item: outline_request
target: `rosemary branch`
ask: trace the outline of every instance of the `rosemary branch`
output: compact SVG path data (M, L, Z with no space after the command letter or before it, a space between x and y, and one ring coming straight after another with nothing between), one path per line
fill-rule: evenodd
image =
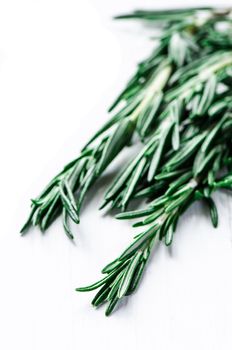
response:
M138 65L137 71L110 109L111 112L122 104L121 108L112 117L89 141L83 149L79 157L66 166L63 171L54 177L42 193L32 201L31 208L31 212L27 221L20 232L26 233L29 227L38 225L42 231L45 231L58 216L62 213L63 219L63 224L65 231L70 238L73 238L68 222L68 218L78 224L80 220L79 215L82 204L88 190L101 175L106 168L121 151L124 147L129 145L136 130L142 140L149 136L154 128L157 124L156 118L159 111L165 103L164 98L166 87L173 69L175 65L179 67L188 62L200 52L198 47L193 38L188 32L188 26L184 26L183 30L179 31L179 35L164 34L156 48L148 59ZM176 46L181 44L182 50L181 57L177 55Z
M202 128L201 133L191 135L188 131L192 124L180 133L181 142L178 150L171 150L166 154L165 161L160 168L158 173L155 177L155 183L163 193L158 196L151 186L143 189L149 189L150 194L156 197L145 209L122 213L117 215L117 219L128 219L143 218L133 226L137 227L149 226L146 230L142 231L117 259L108 264L102 271L106 277L89 286L75 289L80 292L91 291L100 288L92 302L93 306L97 307L104 303L108 303L106 310L106 316L111 314L121 299L132 294L136 289L141 279L153 246L156 240L164 241L167 246L172 243L177 224L181 216L194 201L202 200L208 205L213 226L218 227L218 215L216 206L211 196L213 191L220 188L232 189L231 160L229 156L231 151L232 115L231 107L221 113L217 108L217 121L212 125ZM222 168L227 170L224 177L217 179ZM209 118L208 111L204 118Z
M94 136L83 149L79 157L67 165L62 172L55 176L42 193L36 199L32 200L32 207L30 216L20 232L25 233L31 225L35 226L38 225L42 231L45 231L58 215L62 212L63 218L63 224L65 231L70 238L74 238L68 224L68 217L77 224L80 222L79 215L82 203L88 190L122 149L130 143L137 126L139 118L143 115L150 113L153 106L153 99L157 99L158 104L162 97L162 91L166 85L171 73L171 65L167 62L153 65L152 70L146 78L146 82L139 92L133 95L133 99L129 98L126 105L119 110ZM146 125L146 129L141 130L143 138L155 117L155 113L153 113Z
M141 218L143 219L133 226L148 226L150 227L135 237L134 241L127 247L119 257L103 268L102 273L107 276L92 285L85 287L77 288L76 291L82 292L91 291L100 288L93 300L92 305L97 307L104 303L108 303L106 310L106 316L111 314L121 299L132 294L137 288L142 277L154 244L157 240L164 241L167 246L171 245L178 222L181 216L194 201L199 200L203 200L208 205L213 226L217 228L218 222L218 215L216 206L211 196L212 192L219 188L225 188L232 189L232 177L231 172L227 173L224 177L217 181L210 182L210 173L212 169L202 173L203 169L201 167L201 174L194 175L194 161L192 168L188 173L188 177L170 180L168 188L164 194L152 201L146 209L122 213L117 216L118 219L130 219ZM209 139L210 131L203 141L205 142ZM214 177L218 168L214 166ZM232 131L232 126L230 126L230 134Z
M117 19L135 19L148 20L161 29L161 34L156 39L156 46L149 57L139 64L135 73L109 110L111 117L86 144L78 157L68 164L51 181L38 197L32 200L30 216L20 232L24 233L32 226L38 225L43 232L50 226L57 216L62 215L64 229L69 238L73 238L69 223L70 219L78 225L80 218L80 209L89 189L124 148L137 140L142 143L142 148L135 157L117 176L106 192L102 208L108 205L123 211L117 215L118 219L141 219L133 227L149 227L141 232L119 257L107 265L102 271L105 277L92 285L82 288L77 288L77 291L90 291L100 288L92 302L95 307L107 302L106 315L110 315L120 300L134 292L141 279L153 247L158 240L164 241L167 246L172 243L179 218L195 200L202 200L208 206L213 226L218 226L218 215L216 206L211 196L213 192L221 188L232 189L232 20L232 9L216 9L207 7L172 10L150 11L139 10L127 15L118 16ZM123 212L135 198L146 198L149 202L145 209Z

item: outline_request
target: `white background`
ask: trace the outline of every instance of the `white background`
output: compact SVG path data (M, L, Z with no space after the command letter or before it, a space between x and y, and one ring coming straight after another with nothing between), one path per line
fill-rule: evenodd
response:
M119 254L131 240L135 232L128 222L119 222L97 211L107 180L107 176L90 195L81 223L75 230L76 244L72 244L65 236L59 219L44 236L36 228L22 239L18 232L29 211L29 198L36 196L51 177L67 162L76 156L83 144L107 118L106 110L135 68L136 63L148 54L153 45L149 38L151 33L138 24L111 21L113 15L137 8L154 8L156 1L119 0L115 1L103 0L81 1L75 0L0 0L0 115L1 121L0 136L1 170L0 204L1 208L0 251L0 348L6 350L32 350L117 349L200 350L232 349L232 201L227 193L216 195L220 216L220 227L216 230L212 228L206 212L200 205L196 205L182 217L171 251L161 245L153 256L137 293L109 318L104 317L104 307L96 311L89 304L95 293L78 294L74 291L75 287L88 284L100 278L100 269ZM185 5L187 1L165 1L166 6ZM188 1L189 6L206 5L201 1ZM116 168L124 162L126 155L121 155L121 162L113 164ZM225 1L221 3L229 5L230 1Z

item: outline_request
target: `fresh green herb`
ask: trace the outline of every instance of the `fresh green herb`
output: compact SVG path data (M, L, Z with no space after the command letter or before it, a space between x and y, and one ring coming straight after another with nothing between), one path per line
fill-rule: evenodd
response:
M218 130L219 141L215 139L210 148L206 151L204 146L212 137L213 132L218 125L210 127L199 135L194 136L189 140L177 151L172 151L166 162L160 169L160 174L156 176L156 182L160 182L164 193L153 200L147 208L118 214L117 219L130 219L141 218L134 226L147 227L143 232L136 236L134 240L118 258L106 266L102 272L108 276L91 286L75 289L82 292L94 290L102 286L92 303L95 307L107 302L108 304L105 315L109 315L120 301L124 297L132 294L136 289L142 276L152 248L157 240L163 241L168 246L172 244L173 238L176 231L177 224L181 216L194 201L199 200L203 200L208 206L213 226L217 228L218 222L218 215L216 206L211 196L214 191L219 188L223 188L232 189L232 176L230 170L221 178L212 182L209 181L209 173L211 172L214 179L218 177L218 167L215 167L215 162L220 162L220 168L227 167L224 161L228 154L227 147L231 141L232 125L232 113L227 112L222 119L223 122ZM197 163L199 155L201 159L200 167L195 172L195 164ZM184 155L184 166L182 159L183 154ZM164 178L167 183L162 183ZM181 170L183 175L179 177ZM188 165L188 171L185 170Z
M38 225L44 232L58 215L62 215L64 229L69 238L74 238L68 221L79 223L82 204L90 187L96 182L111 163L124 148L132 143L141 142L141 148L133 160L117 175L106 192L101 207L118 208L121 212L117 215L117 219L140 219L132 226L144 228L121 255L101 270L105 277L94 284L83 288L77 288L78 291L90 291L101 288L91 302L95 307L107 302L106 315L110 315L121 300L135 291L143 275L153 247L157 241L162 241L168 246L172 244L180 217L195 200L202 200L208 208L213 227L218 226L218 212L212 196L217 189L232 189L232 23L232 9L191 8L186 9L154 11L139 10L127 15L118 16L117 19L141 19L154 24L156 39L156 45L150 56L138 65L136 72L109 110L110 118L90 140L82 150L80 155L55 176L39 196L32 201L30 215L21 232L25 233L29 227ZM144 209L125 211L132 201L140 198L149 200ZM160 34L156 33L157 26Z
M159 118L169 101L171 92L167 94L170 77L176 77L175 72L199 57L203 57L213 51L213 45L209 43L204 51L199 44L204 37L201 32L206 27L212 27L211 21L216 15L209 9L203 9L206 13L211 15L210 19L200 21L199 10L195 9L152 13L152 19L162 18L162 22L166 23L158 44L150 56L139 65L135 74L109 110L113 115L110 119L89 141L83 149L79 157L66 166L62 172L55 176L46 188L36 199L32 200L30 216L20 232L25 233L31 225L38 225L43 232L50 226L57 216L62 214L64 228L69 237L72 237L67 219L79 223L80 210L84 199L89 189L123 148L131 143L134 133L137 132L142 141L147 139L159 126L162 118ZM154 175L159 157L165 145L165 139L153 159L150 176ZM173 133L173 146L178 148L178 120L174 120L175 127ZM222 65L227 65L230 60L229 54L225 51L218 59L223 59ZM150 14L138 11L136 17L146 18ZM129 199L129 193L124 200L124 207ZM194 87L195 82L193 78L190 89ZM199 77L199 83L207 78ZM134 181L129 188L133 191ZM210 68L217 70L217 65ZM164 129L165 137L169 136ZM139 170L137 169L137 177L139 177ZM204 63L209 60L206 56ZM117 106L118 111L113 113ZM206 72L206 77L211 74ZM200 34L195 35L195 31Z
M108 204L122 210L135 198L145 197L150 199L150 204L145 208L132 211L123 212L117 215L118 219L141 219L132 226L139 227L147 227L141 233L135 236L134 240L119 257L105 267L101 272L107 276L95 284L85 287L76 289L81 292L90 291L101 288L91 303L96 307L107 302L106 315L110 315L121 300L135 291L142 277L152 249L155 243L159 240L164 242L167 246L171 245L176 231L177 224L181 216L194 201L201 200L207 205L213 226L218 227L218 214L215 202L212 197L214 191L221 188L232 189L231 159L232 112L231 95L232 77L231 71L232 63L232 52L230 40L225 38L225 32L219 33L216 28L219 21L230 23L230 11L203 10L207 15L202 24L194 23L192 16L197 14L198 10L193 9L173 12L166 11L156 12L138 11L131 15L121 16L119 18L139 18L165 22L165 31L163 37L167 38L167 32L171 34L172 38L169 44L168 54L174 64L174 68L163 98L157 118L157 123L153 133L146 138L144 147L116 178L106 193L102 207ZM182 31L186 29L186 18L191 19L191 31L200 49L198 57L183 64L184 50L179 38L183 35ZM205 34L215 32L214 40L206 40ZM177 22L183 23L180 27L177 31ZM225 175L220 177L221 170L225 170Z
M81 207L87 192L94 182L100 177L103 172L124 147L129 145L136 130L138 127L138 133L144 137L149 131L149 127L156 117L156 112L153 107L153 100L157 99L161 100L162 91L165 87L171 74L171 65L168 60L160 62L154 60L152 67L144 68L138 68L138 71L133 79L111 109L116 107L119 103L124 102L124 106L95 134L83 149L80 156L66 166L62 172L55 176L45 189L36 199L32 200L31 213L21 232L25 233L31 225L38 225L42 231L45 231L58 215L62 213L63 219L63 224L65 231L70 238L73 238L68 222L69 217L74 222L78 224L80 220L79 217ZM143 77L143 83L139 82ZM146 128L143 127L146 120ZM142 117L144 122L139 121Z

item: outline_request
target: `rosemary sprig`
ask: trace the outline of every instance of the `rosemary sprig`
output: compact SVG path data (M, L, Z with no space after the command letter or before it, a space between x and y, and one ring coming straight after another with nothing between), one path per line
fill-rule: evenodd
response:
M42 231L46 230L58 215L62 213L63 219L63 224L65 231L70 238L73 238L68 222L69 218L77 224L80 220L79 216L82 203L88 190L122 149L130 143L135 132L135 130L143 141L160 122L156 119L157 115L166 103L165 96L168 81L174 68L182 66L201 53L194 38L189 31L189 26L186 25L174 34L166 33L162 36L158 45L149 58L140 63L136 73L128 83L126 87L110 108L110 112L114 111L116 107L119 107L119 111L115 113L107 123L91 138L82 151L79 157L66 166L62 172L55 176L46 188L36 199L32 200L31 211L30 216L20 232L25 233L30 226L38 225ZM178 53L177 47L181 47L181 54Z
M155 22L156 23L160 24L160 22L165 22L166 25L173 22L181 22L186 18L190 18L195 17L198 13L202 13L203 12L210 15L215 10L211 7L201 7L199 8L182 8L178 9L162 10L137 10L131 13L127 14L120 15L115 17L117 19L135 19L150 20Z
M69 237L73 238L68 222L68 218L78 224L79 222L79 215L82 203L88 190L91 186L123 148L129 145L135 132L137 126L139 135L141 133L144 137L155 117L158 106L162 99L162 92L166 85L171 73L171 64L167 60L164 62L155 62L151 68L143 69L143 74L139 72L134 78L134 82L129 85L115 105L111 109L115 107L122 100L126 103L91 139L83 149L79 157L67 165L62 172L55 176L45 189L36 199L32 200L32 207L30 216L20 232L24 233L32 225L38 225L42 231L45 231L58 215L62 212L64 229ZM143 77L143 84L136 91L131 92L134 84L141 84L137 81ZM139 126L141 117L146 121L146 128ZM156 108L154 108L153 102L154 98L156 101ZM149 121L145 118L149 117Z
M195 135L189 140L177 151L173 151L170 157L162 168L160 174L156 176L156 181L168 180L164 194L157 197L145 209L122 213L117 215L117 219L129 219L142 218L142 220L133 225L136 226L148 226L148 229L142 231L118 258L106 266L102 271L106 277L88 287L78 288L75 290L83 292L90 291L101 288L91 303L96 307L106 302L108 303L106 311L106 316L110 315L121 299L132 294L136 289L141 279L153 246L157 240L164 241L167 246L171 245L176 228L180 217L195 200L203 200L208 205L212 223L215 228L218 224L218 215L216 206L211 196L212 192L219 188L227 188L232 189L232 178L230 170L225 176L218 180L215 180L219 170L225 166L225 160L228 153L227 145L231 142L232 122L232 116L231 112L226 112L220 122L207 130L203 131L201 135ZM188 166L188 171L182 169L183 163ZM191 154L192 161L190 162L189 155ZM194 154L191 148L195 149ZM181 171L183 175L179 177Z
M139 227L148 226L148 228L138 235L131 244L121 255L102 270L106 277L94 284L87 287L77 288L77 291L89 291L101 288L91 303L96 307L107 302L106 315L110 315L121 299L133 293L136 289L141 279L153 246L157 240L164 241L167 246L172 243L179 218L195 200L203 200L209 208L212 223L215 228L218 224L218 215L216 206L211 196L212 192L220 188L231 188L231 134L232 130L231 95L231 50L210 50L192 63L176 71L172 76L169 83L171 88L167 90L165 97L166 106L161 113L161 121L158 128L147 142L144 148L117 178L106 194L103 206L111 202L112 206L124 209L127 203L135 196L155 197L146 209L122 213L117 215L117 219L128 219L143 218L133 226ZM224 168L228 169L226 175L218 179L220 171Z
M107 275L98 282L83 288L75 289L80 292L90 291L101 288L92 301L93 306L97 307L106 302L108 303L106 311L106 316L110 315L119 301L123 298L132 294L136 289L141 279L153 246L158 239L165 239L165 244L170 245L172 241L177 222L182 212L184 212L185 208L193 202L195 193L198 187L198 182L189 181L185 186L186 190L182 193L180 188L176 193L168 197L166 196L157 198L156 202L149 206L147 209L134 212L130 212L122 214L117 218L127 218L146 217L139 224L140 226L149 225L149 228L137 235L132 243L120 256L105 267L101 272Z
M214 9L209 7L156 11L136 11L131 14L118 16L117 19L135 19L148 20L161 29L160 35L156 37L156 47L148 58L139 64L134 75L109 110L111 117L88 142L75 160L71 162L54 178L37 198L32 200L31 213L21 232L25 233L30 226L38 225L44 232L58 215L62 214L65 233L73 239L68 220L79 223L81 206L89 189L124 148L135 141L135 135L143 144L142 148L135 157L115 179L106 193L102 207L110 205L124 211L134 198L146 198L149 202L145 208L121 213L117 215L118 219L141 218L133 227L148 227L141 232L121 255L102 270L105 277L96 283L87 287L76 289L80 291L90 291L100 288L92 303L95 307L108 302L106 314L110 315L120 300L135 291L141 279L156 240L164 241L167 246L172 243L179 218L195 200L201 200L208 206L213 226L218 226L218 215L216 206L211 196L213 192L221 188L232 189L232 47L232 9ZM221 30L221 23L225 29Z
M144 12L138 11L130 16L144 19L161 20L165 24L158 45L149 58L140 63L136 72L123 91L110 108L110 112L114 111L116 107L120 109L110 119L89 141L82 151L79 157L66 166L61 173L55 176L42 193L32 201L30 216L20 232L25 233L31 225L38 225L42 231L46 230L56 217L62 213L64 230L69 237L73 238L68 222L68 218L78 224L80 220L79 216L82 204L88 190L123 148L132 141L133 135L137 132L142 141L145 140L148 145L152 144L148 151L152 157L148 175L149 182L153 179L161 158L168 143L169 134L172 133L172 144L174 149L179 148L179 124L182 105L192 104L192 117L201 115L210 106L215 94L216 87L220 81L231 78L225 68L231 63L232 57L231 51L225 50L225 34L222 39L215 27L215 23L227 19L227 12L218 13L208 7L203 9L188 9L173 11ZM125 208L131 197L137 184L140 180L141 171L147 168L149 159L146 154L145 158L139 156L139 160L132 169L134 179L126 183L127 190L121 198L116 200L117 205ZM214 40L210 40L206 46L205 37L206 30L217 33ZM212 53L216 44L223 47L223 51ZM106 203L113 198L107 194ZM128 171L127 181L130 175ZM155 136L151 134L155 132Z

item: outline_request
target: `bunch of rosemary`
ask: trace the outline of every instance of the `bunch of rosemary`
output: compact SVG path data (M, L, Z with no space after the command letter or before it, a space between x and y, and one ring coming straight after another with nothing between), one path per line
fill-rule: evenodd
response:
M157 40L155 49L147 59L139 64L135 74L110 109L112 116L106 124L91 138L78 157L64 168L32 203L31 213L21 232L25 232L32 225L37 225L45 231L58 215L62 213L64 230L73 239L68 222L68 218L78 224L81 206L88 190L101 175L122 149L134 142L141 142L143 146L136 156L114 180L105 195L102 207L118 208L122 212L117 215L118 219L140 219L134 226L144 227L142 231L119 257L105 267L102 272L106 276L96 283L87 287L76 289L80 291L88 291L100 288L92 302L95 307L107 302L106 316L110 314L121 299L133 293L138 285L149 258L152 248L157 240L164 241L166 245L171 245L180 215L196 200L202 200L208 206L212 222L215 227L219 224L216 206L212 198L212 193L221 188L232 189L232 24L232 9L195 8L169 11L138 11L118 18L134 18L150 21L161 29L161 34ZM127 207L135 198L147 199L149 203L144 209L124 212Z

